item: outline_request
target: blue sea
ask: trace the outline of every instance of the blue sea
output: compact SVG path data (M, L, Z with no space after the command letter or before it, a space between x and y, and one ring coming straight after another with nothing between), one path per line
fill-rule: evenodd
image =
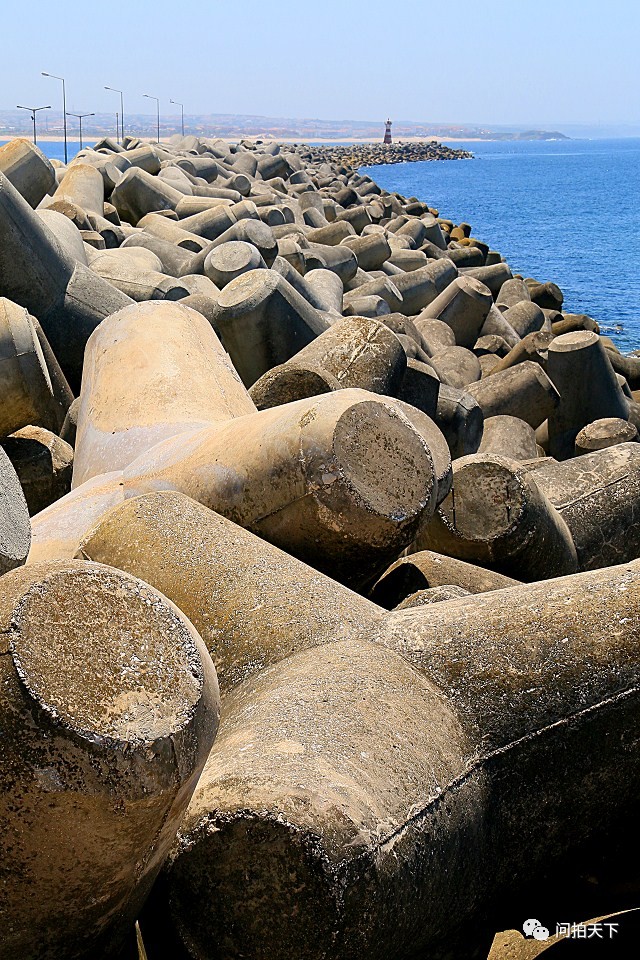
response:
M501 252L515 272L558 283L565 296L565 310L592 315L625 352L640 347L640 139L578 140L541 142L471 142L458 145L475 153L475 160L422 162L364 168L383 188L425 200L443 216L458 222L465 220L473 226L473 234ZM43 141L39 145L50 158L64 159L64 145L60 142ZM79 142L69 142L70 158L79 150Z
M470 222L475 236L501 252L515 273L556 282L564 292L566 312L586 313L597 320L623 351L640 348L640 139L531 142L471 142L458 145L475 153L475 160L420 162L363 168L382 188L423 199L449 220Z

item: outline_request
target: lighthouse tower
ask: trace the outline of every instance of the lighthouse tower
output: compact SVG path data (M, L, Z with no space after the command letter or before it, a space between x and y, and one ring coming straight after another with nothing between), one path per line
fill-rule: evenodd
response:
M384 144L392 144L392 140L391 129L392 123L390 119L387 119L385 129L384 140Z

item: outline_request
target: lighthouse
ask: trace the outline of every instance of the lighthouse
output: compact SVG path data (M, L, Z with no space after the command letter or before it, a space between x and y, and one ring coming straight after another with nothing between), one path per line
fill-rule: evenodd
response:
M385 127L384 144L392 144L392 140L391 129L392 123L390 119L387 119Z

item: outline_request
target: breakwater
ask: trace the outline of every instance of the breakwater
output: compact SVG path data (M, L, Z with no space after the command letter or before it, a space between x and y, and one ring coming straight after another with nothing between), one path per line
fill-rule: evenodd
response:
M621 355L590 316L565 312L563 293L550 277L521 275L465 221L454 222L421 200L388 192L349 165L314 156L311 147L187 138L164 144L103 140L64 167L22 140L0 149L0 317L2 389L0 592L3 614L0 787L3 820L0 958L125 957L139 919L150 960L170 949L181 959L342 960L358 954L374 960L480 955L489 913L528 882L623 824L632 841L639 780L640 523L640 359Z
M396 142L387 145L380 143L361 143L328 145L314 144L306 148L307 155L316 162L323 161L348 165L354 168L364 166L424 161L472 159L474 154L466 150L447 146L435 140L424 140L411 142Z

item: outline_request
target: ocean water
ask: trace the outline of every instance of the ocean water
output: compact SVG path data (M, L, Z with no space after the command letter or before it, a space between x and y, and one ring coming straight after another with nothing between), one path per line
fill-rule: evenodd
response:
M475 160L420 162L363 168L382 188L426 201L445 218L471 223L474 235L488 243L506 258L515 273L556 282L565 294L564 310L588 314L598 321L623 351L640 349L640 139L533 142L470 142L459 145L474 152Z

